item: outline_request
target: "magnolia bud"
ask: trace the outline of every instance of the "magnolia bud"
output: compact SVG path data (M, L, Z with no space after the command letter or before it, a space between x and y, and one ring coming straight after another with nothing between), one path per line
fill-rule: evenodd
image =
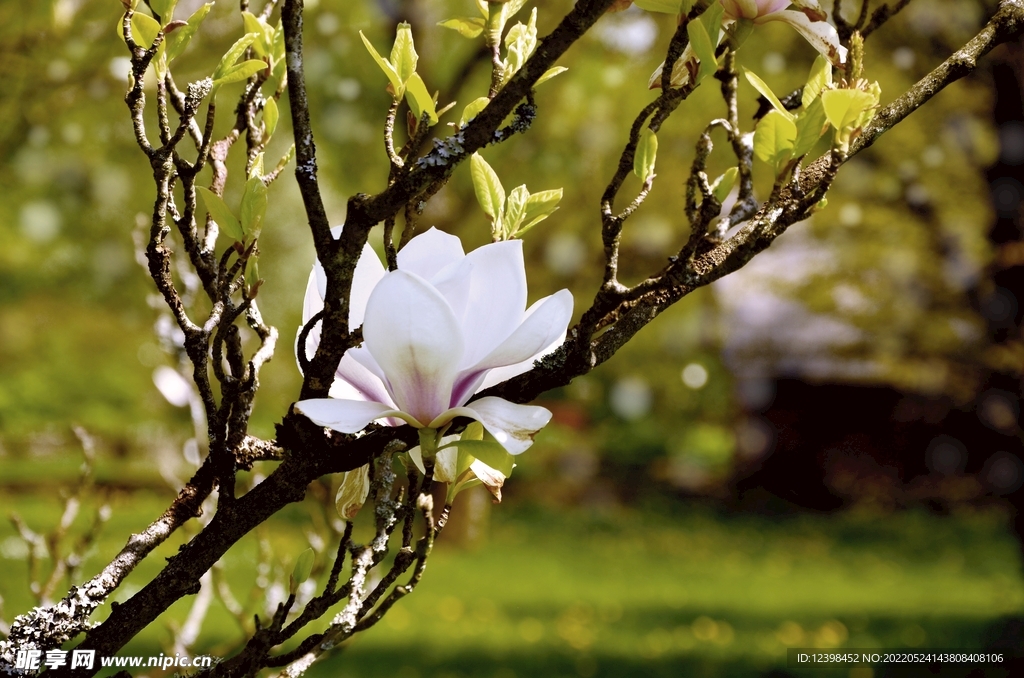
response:
M370 490L369 473L369 464L344 473L336 497L336 508L339 515L343 520L352 521L365 502Z

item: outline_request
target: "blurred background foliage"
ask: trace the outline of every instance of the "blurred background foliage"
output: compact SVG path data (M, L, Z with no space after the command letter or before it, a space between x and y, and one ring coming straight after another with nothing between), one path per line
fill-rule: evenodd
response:
M816 446L807 467L792 466L793 480L826 482L850 513L773 518L744 512L737 484L771 461L786 467L780 410L786 383L860 386L810 427L841 429L844 410L884 392L900 403L935 403L972 413L995 368L1020 379L1016 343L994 344L993 332L1020 324L1015 296L993 281L993 222L1016 218L1024 190L1015 178L990 180L989 167L1024 160L1024 135L997 124L992 73L984 71L952 86L841 171L827 208L788 233L747 268L677 304L597 371L542 399L556 417L518 467L488 538L488 504L471 498L449 541L468 550L441 551L423 589L353 651L362 675L500 675L503 656L520 675L678 675L681 667L702 668L704 675L748 675L779 665L780 648L797 644L978 644L999 620L1024 610L1019 554L1007 522L1014 508L994 498L1017 490L1024 471L1017 455L1017 387L978 417L1008 436L943 466L934 462L939 420L901 462L900 483L921 476L939 488L899 500L911 512L883 521L875 484L826 469ZM97 479L144 523L191 467L181 447L193 433L188 410L168 404L153 383L156 368L176 364L154 331L167 321L134 249L133 231L147 225L153 187L122 102L128 61L114 30L121 4L96 0L0 1L0 498L42 526L56 517L43 500L76 473L72 422L98 436ZM529 133L483 153L507 188L566 189L560 210L525 238L531 300L569 286L581 311L600 281L599 199L636 111L651 98L645 85L675 27L673 18L633 9L606 17L565 56L568 72L538 88L539 116ZM334 221L341 224L348 195L382 190L389 170L380 134L389 99L383 76L358 40L361 29L380 50L390 46L398 20L411 20L426 86L457 105L443 123L486 90L490 69L474 43L434 25L442 19L476 12L471 0L306 0L306 71L325 202ZM313 252L290 169L272 188L261 248L259 300L265 319L282 331L277 356L264 370L251 433L268 438L301 384L290 349ZM697 135L710 118L725 114L717 88L705 85L665 125L660 138L657 187L625 230L622 270L627 283L657 271L689 234L679 206ZM868 41L867 72L889 102L976 32L996 3L958 0L917 0ZM815 52L787 26L769 23L745 43L738 60L783 94L803 84ZM474 199L467 166L428 204L421 223L458 234L469 249L489 240L489 225ZM179 84L205 77L242 29L235 3L219 0L174 72ZM425 664L397 674L387 647L421 647L437 648ZM5 525L1 568L18 575L24 554ZM573 3L553 0L540 6L539 34L546 34ZM17 575L0 582L10 612L28 605ZM997 449L1010 449L1009 485L989 482ZM130 520L112 523L94 563L116 548ZM715 176L730 164L725 138L717 138L708 173ZM287 150L287 106L282 106L282 128L266 153L269 160ZM752 129L756 95L743 82L740 117ZM228 203L239 198L242 172L236 166L227 188ZM239 573L251 570L251 552L232 555ZM759 196L770 189L768 169L756 167ZM185 19L200 2L180 0L176 16ZM155 631L142 641L154 647L167 639ZM492 641L476 638L481 624L494 630ZM515 586L497 585L496 572L515 578ZM270 532L297 549L279 526Z

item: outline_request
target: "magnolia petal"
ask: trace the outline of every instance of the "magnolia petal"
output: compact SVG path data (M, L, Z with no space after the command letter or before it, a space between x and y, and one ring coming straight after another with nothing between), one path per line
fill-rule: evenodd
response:
M408 414L376 402L328 398L307 400L296 402L293 408L316 424L343 433L355 433L361 430L374 420L389 417L401 418L417 428L423 428L421 424Z
M554 341L564 335L573 312L573 296L568 290L562 290L539 301L528 309L525 319L511 335L474 366L461 372L454 386L451 401L452 406L462 405L477 390L490 369L533 362Z
M460 368L465 368L475 364L511 335L521 322L526 309L527 293L526 273L521 240L512 240L486 245L475 250L465 257L472 267L467 305L460 323L466 343Z
M413 273L425 279L429 280L440 271L450 264L460 261L465 255L459 238L432 227L428 230L412 239L398 252L397 259L398 269Z
M450 483L455 482L457 473L457 467L458 451L456 447L450 447L438 451L435 457L435 464L433 477L435 481Z
M389 273L379 282L370 297L363 325L365 346L387 379L386 385L394 401L399 408L421 421L429 421L447 409L453 384L463 352L462 332L450 307L441 294L420 276L400 270Z
M827 14L821 7L817 0L792 0L791 4L796 7L805 14L813 21L825 21L827 18ZM785 7L779 8L784 9Z
M757 0L757 12L756 16L762 16L784 10L791 4L794 4L789 0Z
M353 520L367 499L370 490L369 469L369 464L365 464L359 468L343 473L336 497L336 510L341 518L348 521Z
M387 405L392 408L396 407L388 392L379 369L366 349L361 347L348 350L340 362L336 372L336 383L345 382L352 390L353 395L343 396L358 400L366 400L373 401ZM358 359L365 356L365 361Z
M670 83L672 87L678 88L689 84L699 62L694 52L688 43L674 65ZM664 65L664 61L654 72L649 80L648 85L649 89L657 89L661 87L662 76Z
M846 62L847 49L841 45L837 31L832 25L824 21L812 21L805 13L798 11L786 10L767 15L758 19L756 23L762 23L770 21L781 21L790 25L796 30L820 53L830 60L833 64L838 66Z
M725 12L725 14L733 18L737 18L755 19L759 14L759 5L764 4L764 0L759 1L755 0L720 0Z
M437 428L460 416L465 416L479 421L490 434L512 455L520 454L530 447L537 432L549 422L552 416L551 412L542 407L515 404L501 398L493 397L484 397L467 405L450 409L440 415L427 425L431 428Z
M445 299L448 303L457 319L462 319L465 315L470 296L474 266L472 262L467 256L461 260L450 264L433 276L430 282Z
M501 503L501 490L506 479L502 473L483 463L482 461L476 459L471 463L470 468L474 474L495 498L497 503Z

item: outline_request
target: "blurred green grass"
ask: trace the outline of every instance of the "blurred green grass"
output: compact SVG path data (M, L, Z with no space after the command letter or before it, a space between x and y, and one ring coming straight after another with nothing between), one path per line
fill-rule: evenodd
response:
M971 510L944 517L924 513L803 515L780 518L724 514L694 505L665 511L623 509L594 511L504 505L493 511L487 538L471 550L440 541L420 587L376 626L310 672L311 676L426 678L560 676L758 676L785 666L785 647L982 647L1002 620L1024 612L1024 582L1018 548L1002 512ZM168 498L154 493L113 494L114 515L84 570L87 576L162 508ZM6 599L7 618L31 605L24 586L25 567L11 525L0 525L0 594ZM304 531L309 524L309 506L292 506L266 528L282 569L305 547ZM7 511L16 510L38 531L58 519L55 494L6 492L0 498ZM119 654L158 654L192 603L185 599ZM236 546L225 558L226 578L243 598L255 579L257 543L254 537ZM238 638L238 625L219 603L213 604L198 651L215 653ZM115 597L121 601L140 588L188 534L183 532L163 546L132 575ZM77 527L85 526L90 511L84 510Z

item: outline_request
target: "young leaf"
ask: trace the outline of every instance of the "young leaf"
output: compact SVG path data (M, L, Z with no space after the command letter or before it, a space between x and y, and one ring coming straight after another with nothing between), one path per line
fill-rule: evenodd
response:
M480 97L471 102L465 107L459 122L459 126L462 127L478 115L487 105L491 101L486 97Z
M706 9L699 19L703 24L708 35L713 45L717 48L724 14L724 7L722 3L718 2L712 2L710 6ZM682 11L689 12L689 7ZM684 2L684 5L688 3Z
M147 49L151 47L161 29L160 24L154 19L148 15L136 12L132 17L131 22L132 36L136 43L140 46Z
M173 20L174 8L179 0L150 0L149 4L151 8L160 18L162 24L165 25Z
M244 275L246 286L250 289L250 294L254 294L254 290L258 289L260 281L258 267L258 257L256 251L252 251L246 261Z
M806 83L804 86L801 99L803 108L807 109L812 102L817 99L826 88L832 84L832 64L824 57L820 55L815 60L813 64Z
M248 237L257 238L260 232L267 205L267 188L260 177L253 177L247 180L243 194L240 212L240 221L243 233Z
M407 22L402 22L397 26L396 38L392 49L390 61L402 82L406 83L416 70L418 55L415 50L411 27Z
M220 79L224 77L246 50L259 35L255 33L248 33L234 43L230 49L225 53L214 72L212 78L215 83Z
M435 108L435 104L419 74L414 72L406 82L406 89L405 96L411 110L418 121L426 113L429 117L429 124L433 125L438 122L438 118Z
M507 476L511 475L514 465L514 457L495 441L473 440L460 440L457 444L460 451L464 450L485 464Z
M290 592L294 593L300 585L310 577L315 558L315 554L312 548L307 548L297 558L290 577Z
M508 33L505 39L507 54L504 64L503 82L507 82L519 71L536 48L537 40L537 30L536 26L537 10L535 7L531 13L530 19L528 24L517 23Z
M214 2L208 2L198 8L188 19L186 25L181 27L167 35L165 39L166 49L166 58L168 63L182 54L213 6Z
M829 122L839 131L843 132L853 125L862 114L875 105L875 98L870 93L854 89L843 89L824 92L821 96L825 114Z
M271 97L266 100L263 111L263 119L265 131L264 134L264 141L272 136L276 128L279 118L279 110L275 99Z
M708 75L714 73L717 69L717 62L715 56L715 47L703 23L698 21L692 21L687 24L687 31L690 40L690 44L700 63L698 74L696 80L698 82Z
M497 175L488 163L477 152L471 158L471 173L475 193L478 201L484 211L492 219L492 232L500 234L501 226L501 219L506 198L506 194Z
M522 222L525 212L525 208L530 194L525 185L521 185L511 191L506 201L503 223L507 234L511 236L516 235Z
M214 79L214 86L218 87L229 84L246 80L256 73L267 68L266 62L262 60L248 60L227 69L226 73L219 78Z
M817 96L796 120L797 132L793 150L793 157L799 157L809 152L822 136L826 130L828 124L821 98Z
M681 0L634 0L634 4L642 9L651 12L672 14L675 15L679 14L681 10Z
M262 19L249 12L243 12L243 26L246 33L255 33L259 36L252 44L253 50L257 56L261 58L271 56L274 37L274 30Z
M557 66L549 69L538 79L534 86L538 86L543 83L567 71L569 69L561 66Z
M439 22L437 25L456 31L464 37L472 39L478 37L483 31L485 27L485 23L483 19L472 17L458 17Z
M249 179L256 177L263 179L262 178L264 174L264 152L259 152L256 156L249 173Z
M640 138L634 157L634 172L642 181L646 181L654 172L658 145L657 135L650 128L645 128Z
M197 191L201 197L207 211L223 232L237 242L243 242L245 237L238 219L236 218L221 197L204 187L198 186Z
M389 79L392 89L392 94L396 100L400 100L404 95L404 83L394 66L387 60L381 57L370 42L361 31L359 33L364 45L370 54Z
M735 184L738 174L738 168L732 167L724 172L711 186L713 197L720 203L724 202L730 192Z
M785 163L790 160L797 132L796 125L791 118L785 116L777 111L772 110L757 125L754 138L754 151L756 156L763 161L773 166L777 175Z
M547 218L558 209L558 204L563 196L563 189L559 188L535 193L529 196L526 202L521 225L515 234L521 237L534 226Z
M747 79L754 88L771 103L775 110L792 121L795 117L792 113L785 109L781 102L766 83L750 70L744 70Z

